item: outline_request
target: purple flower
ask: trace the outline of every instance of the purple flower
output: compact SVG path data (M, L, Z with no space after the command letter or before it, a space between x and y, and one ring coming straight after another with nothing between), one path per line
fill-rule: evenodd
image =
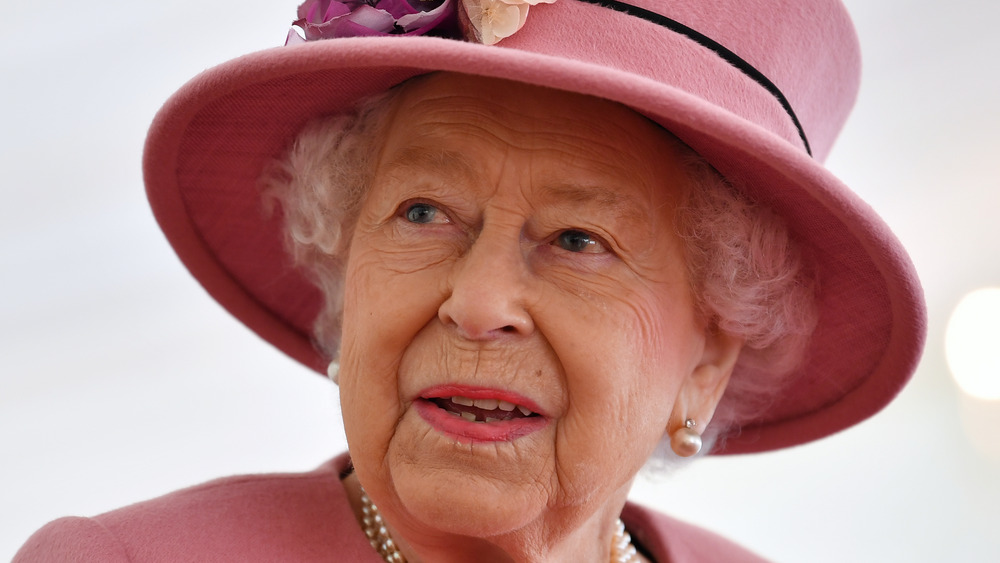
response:
M429 31L452 15L452 0L307 0L298 7L298 17L288 35L286 45L321 39L395 34L419 35ZM296 28L302 29L303 37Z

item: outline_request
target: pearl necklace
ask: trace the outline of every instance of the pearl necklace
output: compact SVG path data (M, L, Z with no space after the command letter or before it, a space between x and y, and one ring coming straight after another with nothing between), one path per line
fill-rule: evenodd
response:
M406 563L406 560L393 540L377 508L362 487L361 491L362 511L362 524L363 530L371 545L386 563ZM611 544L610 563L638 563L640 559L635 548L631 542L630 534L625 530L624 524L619 517L617 521L615 535Z

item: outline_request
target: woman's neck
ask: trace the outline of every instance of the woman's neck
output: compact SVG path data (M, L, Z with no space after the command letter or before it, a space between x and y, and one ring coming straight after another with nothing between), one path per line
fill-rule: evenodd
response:
M605 563L609 560L610 547L615 538L615 526L627 493L626 487L620 503L587 516L582 514L569 518L562 512L554 522L546 521L544 517L517 530L478 537L448 533L420 523L411 522L391 505L379 508L391 537L408 563L455 563L473 561L488 563L528 563L562 561ZM355 474L351 474L342 479L348 498L360 526L363 507L361 486ZM567 525L567 521L576 522L576 525ZM648 561L640 556L639 561Z

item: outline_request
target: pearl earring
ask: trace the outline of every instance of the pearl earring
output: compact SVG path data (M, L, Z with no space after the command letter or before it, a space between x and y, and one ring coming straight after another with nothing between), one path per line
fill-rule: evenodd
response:
M335 361L331 361L328 365L327 370L327 375L331 381L332 381L336 384L339 384L339 362Z
M678 455L684 457L689 457L695 455L701 450L702 444L702 437L693 429L696 425L694 420L688 418L682 427L671 433L671 449Z

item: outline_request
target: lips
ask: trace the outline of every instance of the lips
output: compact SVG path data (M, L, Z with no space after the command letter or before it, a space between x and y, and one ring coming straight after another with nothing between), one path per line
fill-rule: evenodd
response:
M481 442L510 441L531 433L545 426L549 422L532 400L517 394L502 390L451 386L440 386L424 391L414 402L414 406L423 419L440 432L462 441Z

